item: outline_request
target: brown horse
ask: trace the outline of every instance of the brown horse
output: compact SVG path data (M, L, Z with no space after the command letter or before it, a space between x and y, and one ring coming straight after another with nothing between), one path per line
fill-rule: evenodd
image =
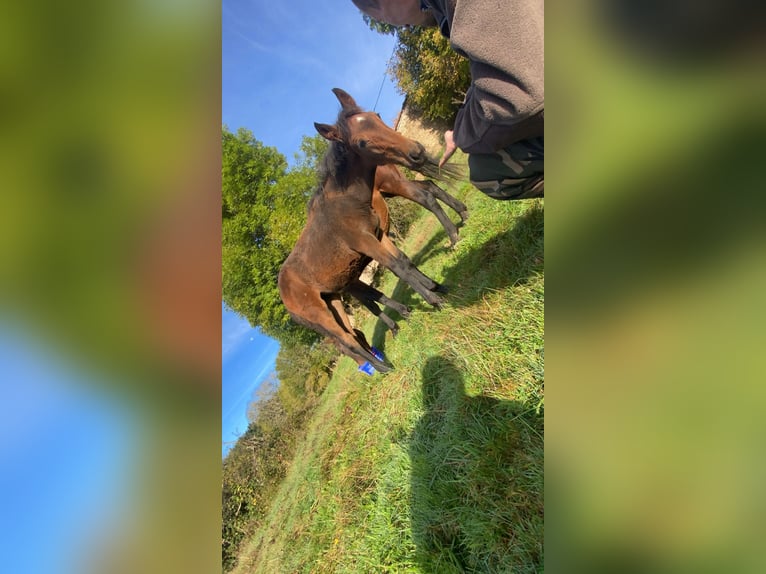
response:
M457 211L463 223L469 215L464 204L447 193L430 180L408 180L394 164L379 166L376 171L372 199L372 207L379 217L382 232L388 235L390 227L390 213L384 197L400 197L408 199L421 205L436 215L449 235L453 247L458 239L457 228L442 209L436 198L440 199ZM379 291L360 281L354 281L345 291L358 300L387 326L395 337L398 331L397 324L379 308L378 303L395 310L404 318L408 317L410 312L409 307L387 297Z
M381 218L372 206L374 182L377 166L396 163L428 175L436 175L438 171L435 162L427 156L422 145L401 135L384 124L377 114L363 111L345 91L335 88L334 92L342 107L335 125L315 124L317 131L332 143L323 161L321 183L310 202L306 226L280 271L278 281L280 296L293 320L331 338L341 351L361 365L367 362L382 373L390 370L392 365L375 357L362 332L353 328L340 300L343 292L389 304L396 302L381 299L383 294L357 280L370 259L375 259L409 285L433 306L440 307L443 302L439 296L440 285L419 271L406 256L391 242L381 226Z
M388 234L390 229L390 213L384 198L393 197L401 197L417 203L434 214L442 224L448 234L452 247L458 240L457 228L441 207L437 199L441 200L458 213L463 224L468 218L467 207L430 180L408 180L395 164L379 165L376 171L371 205L380 218L380 226L384 233ZM408 318L410 311L409 307L387 297L379 291L360 281L355 281L346 289L347 293L358 300L387 326L395 337L398 332L398 325L379 308L378 303L395 310L403 317ZM459 175L459 171L440 174L440 179L454 180Z

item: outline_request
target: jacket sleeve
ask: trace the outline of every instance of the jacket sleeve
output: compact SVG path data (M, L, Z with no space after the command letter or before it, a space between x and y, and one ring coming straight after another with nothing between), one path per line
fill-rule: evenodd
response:
M542 0L458 0L455 6L450 39L454 49L469 59L472 82L455 121L454 136L456 145L468 153L491 153L520 140L543 135L544 121L544 10Z
M455 121L453 135L456 145L466 153L492 153L516 142L534 137L544 136L544 103L540 104L538 111L521 117L509 108L506 101L471 85L459 110Z

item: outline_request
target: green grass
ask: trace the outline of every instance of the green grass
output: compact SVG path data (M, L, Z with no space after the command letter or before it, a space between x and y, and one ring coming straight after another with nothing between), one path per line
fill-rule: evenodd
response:
M443 310L435 311L388 271L380 282L382 290L414 308L396 339L365 312L356 315L368 337L397 368L390 374L368 377L356 371L356 364L348 358L341 359L273 502L266 524L243 548L235 572L281 573L286 572L394 572L398 573L503 572L542 572L543 514L543 218L543 201L496 202L466 184L456 195L466 202L471 213L455 249L449 249L446 235L434 216L424 211L400 246L426 274L450 287Z

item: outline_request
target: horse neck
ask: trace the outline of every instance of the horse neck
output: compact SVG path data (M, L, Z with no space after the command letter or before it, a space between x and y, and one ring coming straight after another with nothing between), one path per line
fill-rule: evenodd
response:
M374 186L374 182L377 165L366 162L357 157L351 163L347 175L347 181L350 186L359 187L365 195L371 195Z
M358 156L355 155L348 158L343 174L335 174L330 177L325 184L325 189L331 192L336 191L348 200L354 199L366 204L371 204L372 198L372 193L374 184L377 165L372 163L368 163Z

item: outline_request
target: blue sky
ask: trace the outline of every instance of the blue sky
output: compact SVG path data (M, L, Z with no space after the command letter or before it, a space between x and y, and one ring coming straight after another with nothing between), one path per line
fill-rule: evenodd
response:
M234 441L247 429L248 424L246 416L248 405L252 399L252 395L259 387L261 383L274 369L274 364L279 348L278 342L266 336L223 305L222 318L222 330L223 334L222 347L222 455L226 454Z
M245 126L264 144L276 147L291 162L303 135L315 135L314 122L333 122L340 107L330 89L338 86L351 94L363 108L372 109L383 84L376 110L390 124L400 110L403 98L384 74L395 43L393 36L383 36L368 29L352 0L297 0L286 2L267 0L222 0L222 120L232 130Z
M338 86L351 94L362 107L376 110L390 125L401 108L403 99L385 73L395 42L393 36L383 36L368 29L352 0L296 0L288 2L269 0L222 0L222 121L232 132L241 127L249 128L256 138L266 145L275 147L292 163L303 136L315 134L313 122L331 123L336 118L339 105L331 89ZM252 396L263 380L273 372L278 345L229 311L224 306L222 312L223 329L222 434L223 449L247 428L246 411Z

